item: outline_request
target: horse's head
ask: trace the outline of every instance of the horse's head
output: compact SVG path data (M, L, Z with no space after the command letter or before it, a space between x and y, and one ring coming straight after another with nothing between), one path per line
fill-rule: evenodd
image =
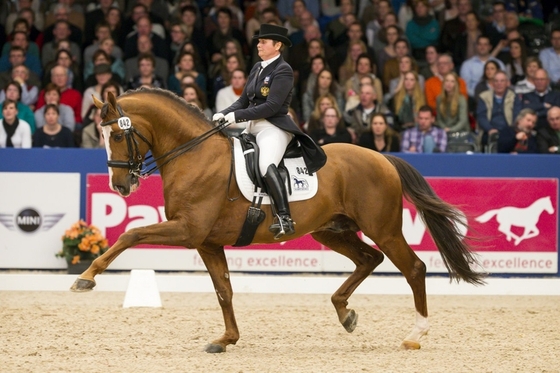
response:
M107 101L108 102L104 103L93 96L94 105L101 110L102 128L108 160L109 173L110 179L109 184L110 188L123 196L128 196L131 192L135 191L139 184L139 178L143 163L144 157L151 147L150 141L134 126L140 124L141 119L137 117L133 119L127 116L123 111L113 94L109 91Z
M550 196L548 196L544 198L545 201L544 208L547 213L552 214L554 213L554 208L552 204Z

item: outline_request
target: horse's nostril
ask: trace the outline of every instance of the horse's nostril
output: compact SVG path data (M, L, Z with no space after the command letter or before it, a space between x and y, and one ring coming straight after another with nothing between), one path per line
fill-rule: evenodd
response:
M119 185L115 185L115 187L118 191L119 193L124 194L125 190L125 188L123 186Z

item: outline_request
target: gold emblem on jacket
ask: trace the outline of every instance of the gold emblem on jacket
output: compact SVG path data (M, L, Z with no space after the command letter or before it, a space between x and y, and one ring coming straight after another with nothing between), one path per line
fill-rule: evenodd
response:
M270 88L266 86L264 86L260 88L261 95L265 97L269 95L269 92Z

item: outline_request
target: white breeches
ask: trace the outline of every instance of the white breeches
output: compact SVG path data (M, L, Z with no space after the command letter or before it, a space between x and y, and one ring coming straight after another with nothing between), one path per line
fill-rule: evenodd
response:
M288 145L293 138L293 134L285 131L275 126L266 120L262 119L262 120L249 121L245 132L255 135L257 144L258 144L260 150L259 169L262 175L265 175L270 164L278 165Z

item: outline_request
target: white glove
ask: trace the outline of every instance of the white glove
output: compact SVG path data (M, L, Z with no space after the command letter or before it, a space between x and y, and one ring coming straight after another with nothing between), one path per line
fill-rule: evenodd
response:
M235 114L234 112L231 112L227 114L224 119L225 119L226 123L230 124L234 124L236 123Z
M224 118L224 114L221 113L217 113L213 115L212 119L213 121L217 122Z

